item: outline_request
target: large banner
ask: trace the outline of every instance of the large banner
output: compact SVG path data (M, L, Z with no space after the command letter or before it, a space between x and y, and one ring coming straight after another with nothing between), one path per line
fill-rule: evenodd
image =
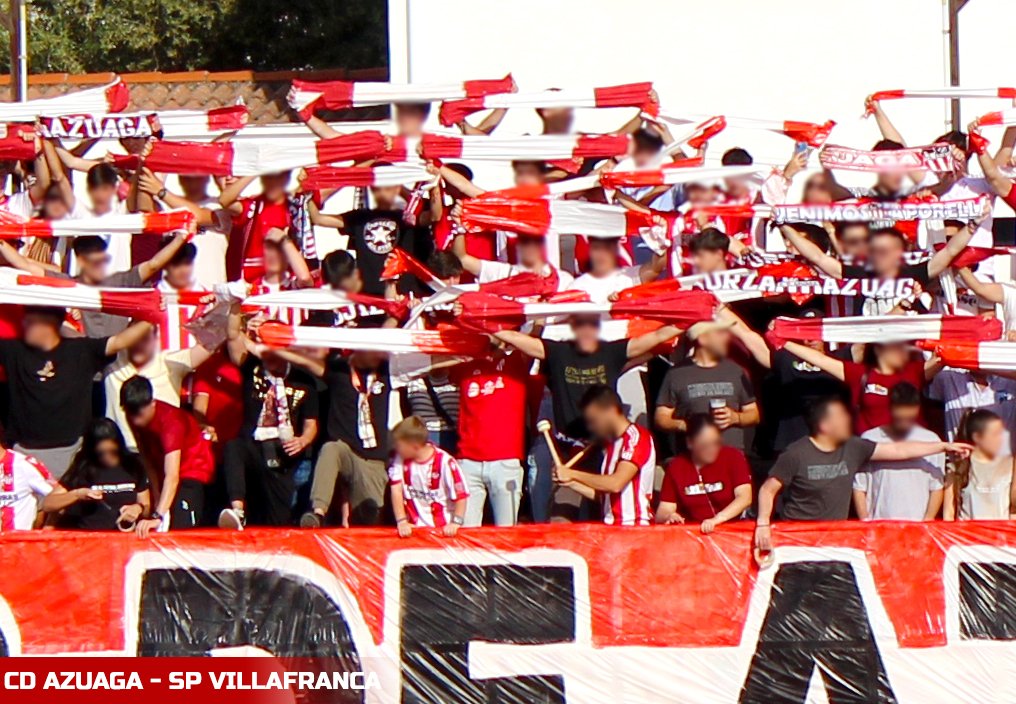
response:
M11 533L0 538L0 650L5 655L183 656L268 654L306 660L322 672L363 672L371 686L339 691L297 692L296 702L539 703L754 702L1012 702L1016 673L1016 527L1007 523L909 523L779 524L774 531L776 564L759 572L750 555L751 525L735 525L703 537L694 527L612 528L600 526L541 526L463 531L453 540L423 530L402 541L393 530L273 531L171 533L146 541L119 534Z

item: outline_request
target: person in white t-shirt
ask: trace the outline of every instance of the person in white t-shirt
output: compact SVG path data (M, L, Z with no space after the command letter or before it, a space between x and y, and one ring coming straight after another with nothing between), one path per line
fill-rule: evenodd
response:
M523 235L519 235L516 240L516 253L519 261L516 265L504 262L481 259L467 253L465 245L465 234L459 234L454 239L452 249L462 264L464 270L475 276L479 284L502 280L526 272L532 272L544 277L555 277L557 281L557 290L562 291L571 288L574 278L566 272L553 266L547 261L544 238Z
M655 280L663 270L666 264L666 256L655 253L650 261L640 266L620 267L619 262L619 240L610 238L589 238L589 257L590 271L576 278L570 288L587 292L592 302L603 303L607 302L616 294L625 289Z
M936 518L942 505L944 489L945 455L940 454L904 461L869 461L861 471L855 474L853 481L853 502L859 518L863 520L885 520L930 521ZM889 396L891 420L889 424L871 429L862 434L861 438L875 443L920 441L925 442L939 442L939 436L918 424L921 408L921 393L911 384L903 382L893 388Z

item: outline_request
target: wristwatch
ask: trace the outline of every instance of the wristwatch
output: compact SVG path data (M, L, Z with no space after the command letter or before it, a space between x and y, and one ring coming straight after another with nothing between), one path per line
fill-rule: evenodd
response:
M157 520L161 521L163 517L161 514L156 511L153 511L149 517L148 520Z
M456 515L452 515L452 522L457 525L462 526L464 523L464 518L460 516Z
M156 194L158 199L163 200L164 200L167 194L167 190L164 186Z

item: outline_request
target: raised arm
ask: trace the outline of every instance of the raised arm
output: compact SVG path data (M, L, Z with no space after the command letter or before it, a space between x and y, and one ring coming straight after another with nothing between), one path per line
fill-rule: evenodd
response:
M772 366L772 352L764 337L752 329L727 306L721 306L717 314L717 319L732 322L731 332L749 351L759 364L769 370Z
M928 274L930 279L935 279L947 269L955 258L967 247L973 235L990 212L990 205L986 213L980 216L975 220L970 222L951 237L943 248L937 252L928 262Z
M339 215L323 214L312 198L307 204L309 217L312 224L318 226L339 229L343 229L345 225L343 217Z
M544 344L542 340L520 332L512 330L502 330L493 334L495 338L511 346L530 357L541 360L545 359L546 355Z
M169 243L156 252L154 256L138 265L138 269L139 275L142 281L147 281L164 268L188 240L188 235L185 233L177 233Z
M976 277L970 268L965 267L956 270L964 284L974 293L981 298L994 303L999 304L1003 303L1004 298L1003 285L998 283L990 282L983 282Z
M842 278L843 274L842 263L835 257L824 252L820 248L789 225L782 225L780 230L786 240L806 259L827 275L834 278Z
M478 186L471 180L457 171L446 166L442 165L438 170L439 176L449 185L463 193L466 196L472 198L487 192Z
M47 275L51 270L47 268L41 263L23 256L6 240L0 240L0 255L10 266L35 276L43 277Z
M1013 181L1001 171L999 161L987 153L986 144L981 137L978 124L975 120L968 128L970 135L971 147L975 149L979 163L985 178L994 192L1002 198L1007 197L1012 189ZM1006 138L1016 139L1016 129L1011 127L1006 130ZM1007 151L1011 154L1012 149L1011 145L1007 148L1004 143L998 154ZM979 142L983 146L977 147ZM1001 163L1007 164L1007 160Z
M114 356L119 352L130 347L139 342L151 332L152 324L146 321L140 321L134 323L121 332L107 339L105 351L106 356Z
M918 441L901 441L895 442L877 443L871 459L877 461L899 461L917 459L941 453L952 453L962 456L968 456L972 450L972 446L964 443L954 443L939 441L928 442Z
M786 350L800 359L812 365L817 367L841 381L845 381L845 367L842 361L834 358L822 352L797 342L789 341L783 346Z
M195 222L197 226L202 227L212 226L216 223L214 211L208 208L199 205L181 196L166 190L164 181L148 168L144 167L141 172L138 182L138 189L153 198L152 204L154 207L154 198L160 200L173 209L187 209L195 215Z
M285 256L290 269L300 288L309 288L314 286L314 280L307 263L296 244L286 231L279 228L272 228L265 235L266 241L276 242Z
M242 193L254 180L256 176L244 176L224 181L218 200L220 205L224 208L232 208L240 198Z
M646 334L629 340L627 347L627 358L632 359L648 353L658 346L666 343L683 333L683 329L672 325L668 325Z

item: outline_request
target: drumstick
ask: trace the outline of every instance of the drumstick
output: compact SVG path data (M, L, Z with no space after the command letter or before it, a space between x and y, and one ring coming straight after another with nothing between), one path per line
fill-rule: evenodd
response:
M573 467L576 463L584 457L587 452L591 449L593 445L589 444L581 448L581 450L570 459L568 461L564 466L564 468L569 469Z
M542 418L536 425L537 430L544 435L555 466L559 466L562 464L554 441L550 432L552 427L550 421Z

